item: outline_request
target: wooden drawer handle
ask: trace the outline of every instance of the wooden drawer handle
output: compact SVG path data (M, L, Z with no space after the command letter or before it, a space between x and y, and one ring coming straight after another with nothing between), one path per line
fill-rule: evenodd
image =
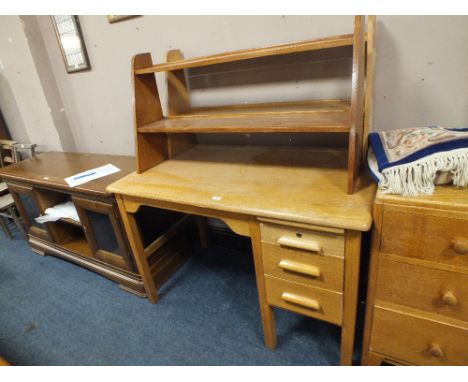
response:
M320 304L317 300L305 297L291 293L287 292L283 292L285 293L282 293L281 297L284 301L299 305L315 310L320 310Z
M457 298L452 291L448 291L442 296L442 300L445 304L450 305L452 306L457 304L458 303L458 299Z
M454 249L456 253L461 254L461 255L468 254L468 240L464 239L454 239L452 243Z
M288 260L281 260L278 265L278 266L284 270L286 270L297 273L307 275L307 276L318 277L321 275L320 269L318 267Z
M431 343L429 349L429 353L430 351L431 355L437 358L440 358L444 356L444 353L440 345L433 343Z
M284 246L295 248L302 249L314 252L321 252L321 247L319 243L315 241L309 240L290 238L291 237L281 236L277 241L278 244Z

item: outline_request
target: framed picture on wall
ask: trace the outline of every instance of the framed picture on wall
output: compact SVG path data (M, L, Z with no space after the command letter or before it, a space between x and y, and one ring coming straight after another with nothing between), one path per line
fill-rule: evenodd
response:
M67 73L72 73L91 69L91 68L82 33L78 17L73 15L56 15L51 16L54 27L64 62Z
M125 20L132 18L139 17L138 15L109 15L107 16L109 24L110 23L113 23Z

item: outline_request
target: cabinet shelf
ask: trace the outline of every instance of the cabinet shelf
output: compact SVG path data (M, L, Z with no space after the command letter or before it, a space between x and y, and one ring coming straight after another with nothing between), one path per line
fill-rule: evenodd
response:
M320 100L314 101L271 103L266 104L236 105L219 107L199 108L192 109L190 114L183 114L162 119L139 127L137 132L144 133L211 133L228 132L232 133L263 132L348 132L350 128L349 112L350 100Z
M81 222L75 220L70 218L60 218L62 219L58 219L62 222L70 224L75 226L82 227L82 226Z
M206 66L217 64L256 58L277 55L287 54L346 46L353 46L353 34L340 35L324 38L291 43L252 49L246 49L228 52L220 54L199 57L187 59L181 59L148 67L135 70L135 75L144 74L175 70Z
M93 257L93 255L86 239L83 235L82 237L79 237L73 238L66 242L60 244L62 247L70 251L81 255L87 257Z

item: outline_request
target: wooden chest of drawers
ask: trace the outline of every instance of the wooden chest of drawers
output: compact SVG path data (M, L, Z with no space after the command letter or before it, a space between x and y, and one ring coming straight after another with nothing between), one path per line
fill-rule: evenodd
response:
M374 222L362 362L365 365L377 365L384 361L399 364L424 365L468 365L468 190L457 189L450 187L438 187L432 197L407 198L378 194L374 205Z

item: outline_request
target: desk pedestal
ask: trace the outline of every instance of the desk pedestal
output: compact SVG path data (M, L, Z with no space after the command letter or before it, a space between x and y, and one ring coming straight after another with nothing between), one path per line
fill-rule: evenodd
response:
M158 298L158 285L153 276L154 271L148 261L148 248L145 248L135 216L143 205L193 215L217 218L224 221L234 232L251 238L256 279L265 345L272 350L276 345L276 334L274 317L272 307L277 307L336 324L342 328L340 365L351 365L354 340L357 304L361 239L361 232L336 228L308 225L285 221L265 219L245 215L152 199L146 199L116 194L123 223L127 232L139 272L142 276L145 289L149 300L154 304ZM203 239L204 229L199 219L199 230ZM183 248L178 253L182 256Z

